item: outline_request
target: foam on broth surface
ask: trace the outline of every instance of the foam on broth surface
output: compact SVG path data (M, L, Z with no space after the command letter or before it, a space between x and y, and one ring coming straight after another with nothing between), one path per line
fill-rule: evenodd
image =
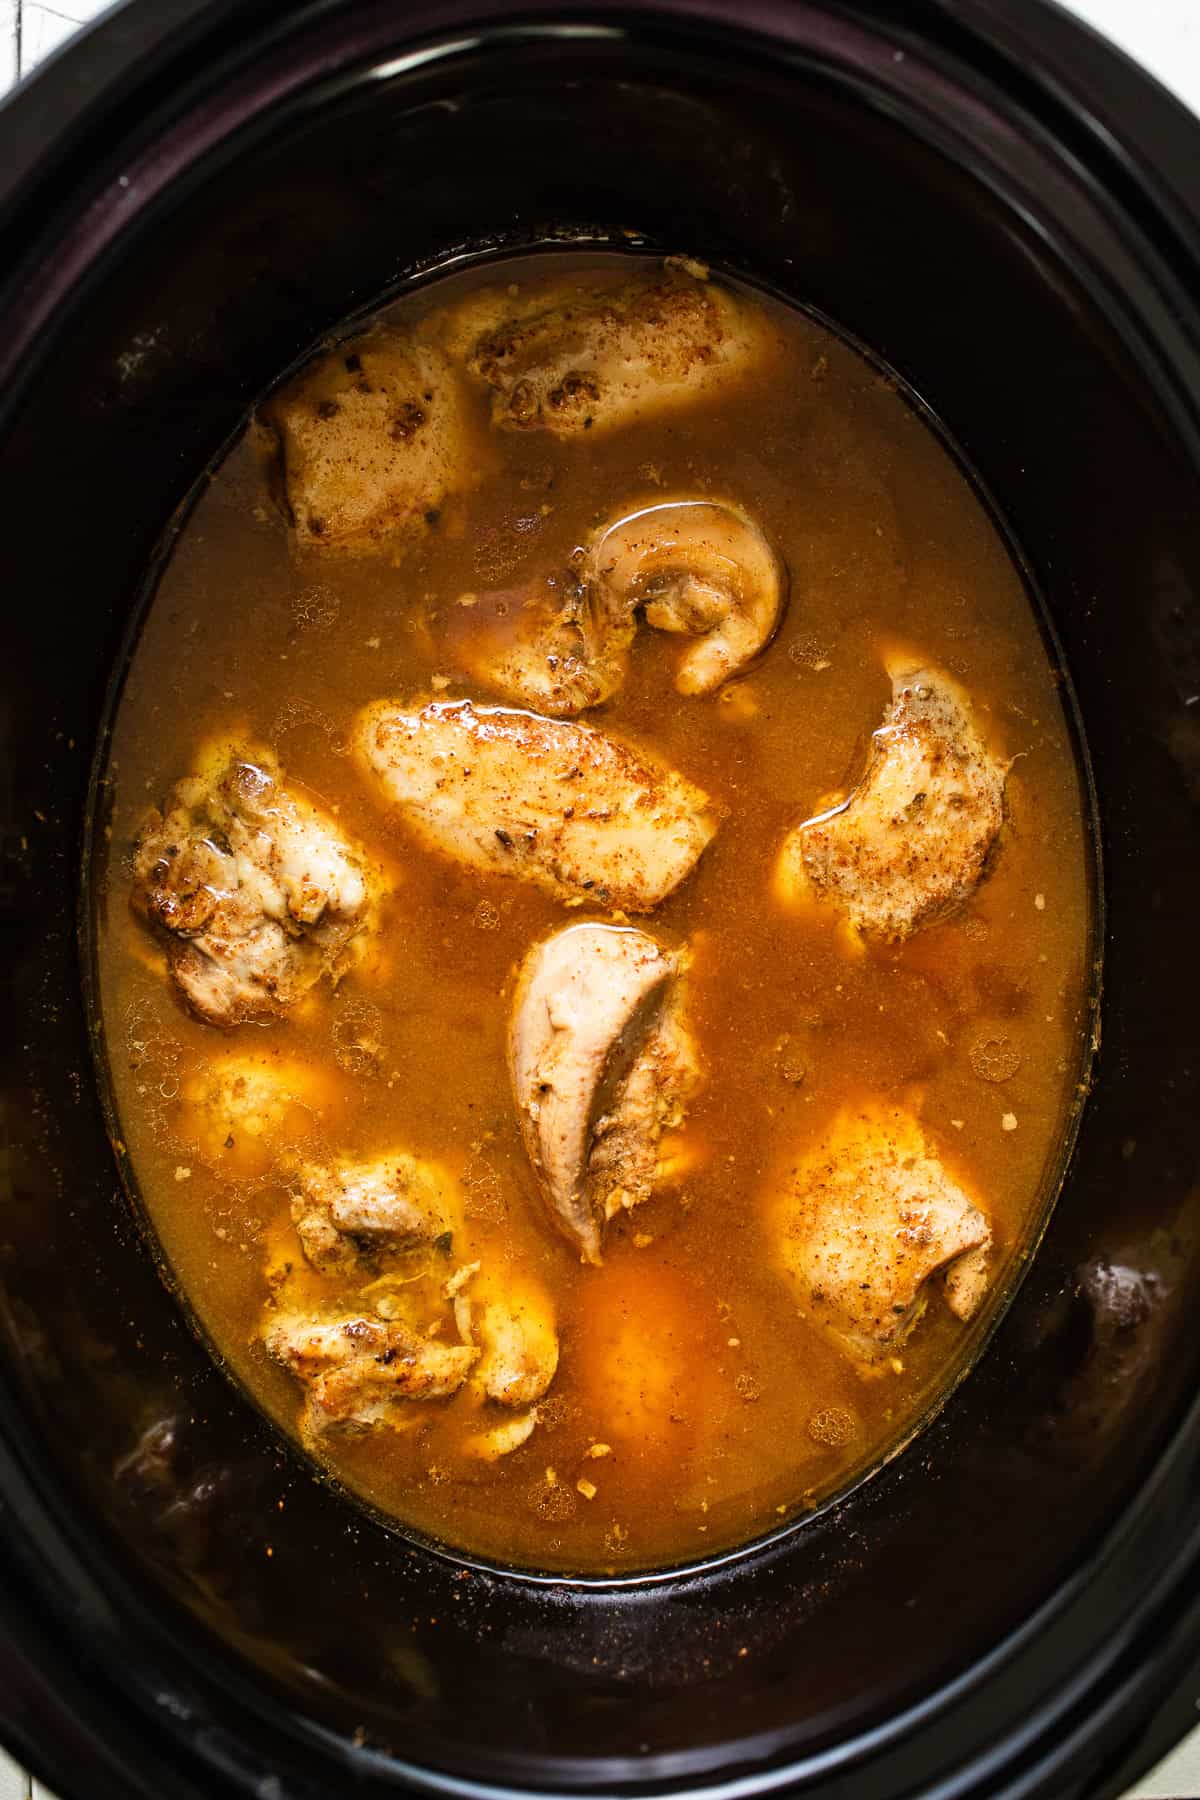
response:
M473 1403L466 1394L420 1409L411 1428L324 1439L322 1454L337 1477L398 1520L463 1549L537 1568L588 1573L699 1558L778 1524L881 1461L956 1376L1039 1225L1079 1082L1090 970L1087 836L1078 777L1057 683L1021 581L991 520L951 456L890 381L811 318L754 296L773 326L764 366L723 394L596 438L489 432L482 397L473 429L490 437L487 477L399 558L293 559L251 440L234 447L197 500L165 569L126 678L105 781L112 858L97 899L103 1028L124 1144L170 1268L223 1358L284 1430L295 1431L299 1392L257 1341L270 1259L300 1255L269 1149L206 1135L201 1098L216 1059L235 1053L288 1067L293 1122L349 1157L400 1147L443 1164L464 1184L463 1253L508 1257L547 1286L556 1304L562 1358L540 1424L527 1443L493 1465L460 1454ZM791 569L791 603L769 654L717 697L682 698L672 685L681 640L642 630L624 690L587 719L644 743L719 800L724 821L696 872L647 922L664 943L698 943L689 1008L707 1072L688 1129L705 1154L681 1184L613 1225L601 1270L586 1268L547 1224L520 1141L506 1073L505 1038L513 971L532 942L579 915L526 886L440 861L386 819L345 753L352 717L371 699L479 691L455 678L455 640L471 626L460 596L508 590L557 563L632 495L654 490L733 494L767 530ZM318 992L285 1022L218 1032L187 1014L167 988L160 951L130 913L127 853L143 813L185 772L206 735L263 743L392 876L378 966ZM774 1168L817 1143L841 1107L875 1099L917 1110L944 1163L989 1213L1000 1251L988 1305L970 1328L932 1305L892 1370L869 1379L800 1317L764 1235L764 1196ZM891 692L881 653L901 641L968 688L991 744L1013 762L999 854L967 908L901 944L852 955L831 911L789 916L770 899L771 867L786 830L856 779ZM590 280L628 279L630 260L578 257L510 262L500 277L524 285L583 268ZM425 311L496 273L435 284L399 307ZM313 1295L352 1294L313 1273Z

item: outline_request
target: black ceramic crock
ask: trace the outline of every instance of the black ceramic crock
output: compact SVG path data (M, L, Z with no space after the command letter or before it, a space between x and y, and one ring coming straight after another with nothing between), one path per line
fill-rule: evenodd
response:
M311 1800L336 1794L544 1792L994 1796L1115 1794L1192 1723L1200 1652L1200 1330L1200 963L1200 128L1142 74L1064 15L1032 0L663 0L649 5L485 0L132 0L36 77L0 114L0 485L4 1155L0 1223L0 1735L71 1800ZM1103 1045L1074 1160L1047 1239L982 1363L933 1428L870 1485L754 1553L689 1576L587 1589L487 1572L389 1535L311 1478L209 1362L162 1282L124 1204L96 1090L76 928L89 764L140 583L173 512L267 381L338 319L422 271L506 244L623 234L742 271L822 311L887 357L944 420L1000 505L1047 606L1085 722L1100 803L1107 919Z

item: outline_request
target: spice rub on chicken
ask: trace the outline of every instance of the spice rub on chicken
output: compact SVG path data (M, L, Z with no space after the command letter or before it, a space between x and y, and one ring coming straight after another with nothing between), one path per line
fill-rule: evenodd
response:
M461 701L429 703L412 711L395 702L378 702L359 715L355 733L355 754L365 775L423 843L471 869L530 881L568 905L593 904L641 912L652 910L686 878L717 830L709 797L682 776L626 743L584 725Z
M615 429L715 395L762 363L771 337L764 315L708 279L701 265L671 264L658 274L611 287L564 282L556 293L540 286L526 296L505 289L486 290L451 313L445 339L471 375L491 391L492 422L505 430L543 430L563 438Z
M969 697L957 683L940 671L891 659L888 665L894 695L882 726L875 732L866 774L849 798L797 827L786 840L776 867L776 892L785 905L797 905L809 893L834 902L857 931L895 942L953 912L971 896L1001 830L1007 765L992 755L979 731Z
M338 1158L328 1162L297 1154L281 1159L280 1172L291 1194L291 1216L307 1260L321 1271L349 1271L391 1250L444 1240L452 1233L461 1211L449 1180L433 1165L401 1150L367 1159Z
M272 464L273 481L299 550L359 555L394 547L402 534L419 527L447 496L467 486L479 453L472 447L459 377L435 345L388 325L378 325L316 357L262 406L258 424Z
M612 697L625 683L639 618L654 628L695 638L680 659L675 684L678 691L692 696L711 693L757 658L776 631L788 594L787 569L762 530L740 506L704 497L682 496L623 509L593 534L573 570L528 595L512 617L497 621L500 628L476 633L465 648L469 671L505 697L556 716L573 716Z
M896 1353L918 1322L934 1290L960 1319L970 1319L986 1290L992 1232L987 1218L949 1175L916 1120L905 1111L870 1107L839 1113L823 1143L791 1167L769 1205L780 1264L799 1292L803 1315L869 1365Z
M319 808L287 785L273 756L220 746L200 757L201 772L178 783L164 806L147 816L134 849L132 901L135 912L164 939L171 978L194 1012L207 1023L224 1026L281 1015L325 975L338 979L361 952L374 922L383 879Z
M309 1440L336 1429L360 1431L405 1422L404 1403L447 1398L461 1389L480 1353L476 1347L423 1334L403 1319L385 1319L365 1309L343 1312L281 1313L263 1335L268 1354L300 1382L305 1390L300 1432Z
M681 1012L678 982L684 960L639 930L583 923L563 930L533 949L521 967L514 1000L509 1043L510 1077L526 1148L550 1217L589 1263L599 1263L605 1226L617 1213L645 1201L663 1176L663 1134L681 1125L688 1101L701 1082L697 1054Z

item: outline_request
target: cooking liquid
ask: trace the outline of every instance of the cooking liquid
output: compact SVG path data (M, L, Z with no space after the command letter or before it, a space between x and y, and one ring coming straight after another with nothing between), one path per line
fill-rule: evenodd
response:
M963 1370L1043 1220L1081 1076L1090 970L1088 844L1077 769L1055 677L1022 583L988 514L940 440L879 369L807 316L753 295L774 323L768 363L718 397L594 439L490 431L481 395L477 430L489 439L487 478L397 558L294 561L250 436L234 447L205 487L178 536L127 672L104 787L112 855L96 896L103 1028L123 1144L170 1269L223 1360L282 1429L295 1433L301 1393L261 1348L267 1261L293 1260L311 1298L355 1304L359 1283L305 1273L285 1194L261 1142L213 1143L193 1102L213 1059L243 1049L308 1071L291 1127L350 1157L400 1148L437 1160L464 1184L466 1223L449 1268L477 1254L504 1256L537 1275L555 1298L560 1368L530 1441L494 1465L461 1454L480 1418L471 1395L401 1410L406 1428L325 1437L318 1452L338 1479L394 1519L464 1550L538 1569L597 1573L690 1561L751 1538L840 1490L902 1443ZM518 882L468 872L428 852L388 819L345 753L354 713L376 697L491 696L457 676L454 649L476 608L561 566L601 520L660 491L730 496L764 525L791 568L791 605L765 658L717 697L681 698L672 677L686 641L642 628L624 691L586 719L644 744L720 800L724 822L694 875L643 924L668 943L699 942L688 1007L707 1073L686 1128L701 1160L684 1182L610 1226L603 1268L586 1268L547 1222L518 1134L504 1056L513 971L533 941L582 917ZM289 1020L219 1032L193 1019L168 988L161 951L130 913L128 853L144 811L188 771L206 736L273 747L289 780L306 787L389 872L381 970L323 988ZM996 753L1011 758L1003 836L986 878L962 912L900 945L850 954L832 908L789 916L770 898L771 869L785 831L855 782L891 692L880 654L899 642L964 683ZM969 1328L934 1300L893 1368L869 1377L801 1318L766 1233L764 1199L774 1172L817 1143L840 1107L875 1098L913 1107L950 1172L990 1216L999 1248L989 1302ZM629 279L630 260L577 255L521 261L434 285L394 309L420 313L484 280Z

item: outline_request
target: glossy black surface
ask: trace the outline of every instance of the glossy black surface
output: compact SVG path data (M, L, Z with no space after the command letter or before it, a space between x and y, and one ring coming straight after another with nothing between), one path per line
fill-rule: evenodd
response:
M722 1783L873 1795L1113 1793L1184 1727L1200 1639L1197 1378L1200 830L1200 130L1138 74L1060 15L1033 5L530 7L234 4L144 0L101 27L0 114L0 542L4 543L2 1081L9 1155L0 1215L0 1730L72 1797L316 1796L463 1781L609 1793ZM92 1082L73 918L88 769L105 688L146 563L173 510L264 383L335 320L447 254L511 240L624 230L740 268L821 309L889 358L948 424L1001 504L1047 598L1087 724L1105 822L1110 926L1103 1054L1077 1157L1041 1256L981 1367L936 1426L874 1483L782 1543L720 1573L596 1594L470 1572L377 1530L301 1470L209 1364L161 1285L122 1201Z

